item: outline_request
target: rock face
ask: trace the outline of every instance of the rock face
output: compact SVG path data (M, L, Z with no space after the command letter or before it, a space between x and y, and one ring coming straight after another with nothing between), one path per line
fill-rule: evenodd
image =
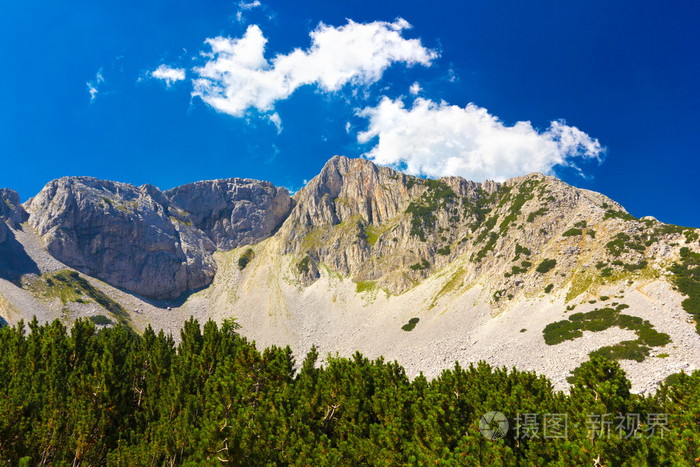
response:
M164 195L174 204L186 212L193 226L203 231L219 250L228 250L244 245L256 243L272 235L286 218L292 208L292 201L287 189L276 187L270 183L256 180L235 178L223 180L203 181L185 185L165 191Z
M20 199L18 193L12 190L2 188L0 191L0 243L6 242L10 234L9 226L16 228L23 222L27 220L28 215L20 203Z
M131 292L153 299L169 299L179 297L184 291L197 289L209 285L217 268L210 254L215 248L211 241L178 212L159 190L149 185L139 187L87 177L68 177L52 181L25 206L30 215L29 222L41 236L50 254L69 266Z
M13 227L16 227L27 220L28 215L20 203L20 199L18 193L12 190L4 188L0 188L0 218Z
M317 279L322 265L357 282L369 281L393 294L401 294L462 256L470 257L470 266L463 271L464 280L483 278L490 271L500 279L490 281L511 296L524 282L503 273L515 265L518 271L535 268L531 264L552 248L560 248L559 241L565 231L581 221L596 224L603 220L607 211L625 215L623 208L603 195L572 187L553 177L535 174L510 179L503 183L490 182L476 183L455 177L427 180L406 175L361 159L333 157L325 166L319 175L295 195L296 205L278 235L282 237L283 254L296 255L296 273L303 284L308 285ZM559 262L575 264L583 249L573 245ZM584 238L591 248L600 248L592 229ZM582 239L583 229L573 239ZM517 253L525 247L530 254Z

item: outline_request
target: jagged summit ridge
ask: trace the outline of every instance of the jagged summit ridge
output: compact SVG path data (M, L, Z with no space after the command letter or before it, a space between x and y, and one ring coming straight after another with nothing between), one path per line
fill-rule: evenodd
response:
M133 293L155 299L170 299L209 285L216 271L216 265L210 254L218 248L225 249L260 240L271 233L286 215L291 205L288 193L265 182L237 179L191 184L163 192L151 185L136 186L88 177L65 177L48 183L40 193L26 203L30 224L41 237L49 253L67 265Z
M357 281L375 281L377 286L397 295L413 287L431 274L465 255L472 259L464 272L465 280L472 280L503 262L499 257L519 245L530 248L535 258L546 250L546 245L569 224L584 218L594 223L602 220L607 210L624 212L622 207L603 195L572 187L553 177L535 173L498 183L491 181L476 183L455 176L434 180L418 178L376 165L367 160L337 156L328 161L320 173L295 195L296 205L279 233L284 243L283 253L298 255L301 282L308 285L318 278L321 265Z

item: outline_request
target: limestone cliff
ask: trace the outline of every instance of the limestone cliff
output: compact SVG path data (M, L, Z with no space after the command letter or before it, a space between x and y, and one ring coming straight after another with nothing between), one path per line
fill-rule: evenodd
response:
M175 298L185 291L203 287L211 283L216 267L210 255L215 246L203 233L192 227L190 222L154 187L146 185L141 187L87 177L66 177L51 182L35 197L25 205L30 214L29 223L42 238L50 254L67 265L121 288L146 297L158 299Z
M188 213L188 218L194 226L204 232L215 245L217 249L227 250L244 245L256 243L268 237L277 230L289 213L292 206L292 201L286 189L275 187L272 183L246 179L228 179L224 180L203 181L185 185L163 192L172 203Z
M638 220L629 215L621 206L603 195L573 187L553 177L537 174L514 178L501 183L490 182L476 183L453 177L430 180L409 176L364 160L333 157L318 175L294 196L296 205L277 235L282 240L282 253L296 256L293 272L305 286L319 278L319 269L325 267L358 283L367 282L392 294L401 294L460 258L467 260L457 280L460 284L484 282L490 287L493 307L502 307L518 296L539 293L550 285L556 290L570 286L574 295L582 286L578 283L607 282L635 273L658 274L664 260L670 258L672 243L688 230L662 224L650 219Z

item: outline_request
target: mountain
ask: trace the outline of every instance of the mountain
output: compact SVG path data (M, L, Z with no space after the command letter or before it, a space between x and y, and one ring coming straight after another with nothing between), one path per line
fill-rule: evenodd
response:
M364 159L330 158L319 174L293 196L267 182L242 179L203 181L164 191L149 185L140 187L86 177L68 177L50 182L39 194L21 206L15 192L0 190L0 247L5 273L0 274L0 315L10 324L35 315L44 320L88 317L101 324L121 322L139 331L150 325L176 334L189 317L220 320L233 315L258 345L290 345L299 357L315 344L322 353L362 351L366 356L399 360L413 376L421 371L432 377L457 360L464 363L480 360L544 373L563 389L568 375L594 352L621 360L637 391L649 391L668 374L700 367L700 336L694 328L700 245L698 230L665 224L650 217L636 219L615 202L601 194L573 187L551 176L533 174L504 181L476 183L455 176L432 180L409 176Z

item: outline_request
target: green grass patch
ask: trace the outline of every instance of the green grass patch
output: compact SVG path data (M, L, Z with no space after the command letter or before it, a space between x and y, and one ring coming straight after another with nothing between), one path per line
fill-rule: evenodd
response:
M93 301L111 313L121 324L128 325L129 316L126 310L119 304L91 284L76 271L66 270L62 270L51 274L47 274L43 276L36 281L29 285L30 290L38 294L47 298L58 298L65 305L71 302L78 303L86 303Z
M252 248L247 248L241 255L238 260L238 266L239 270L243 270L250 262L255 256L254 252Z
M311 260L311 258L307 255L297 263L297 271L300 273L304 274L308 273L310 269L309 265Z
M368 281L358 281L356 284L356 291L357 293L368 292L373 291L377 289L377 286L376 281L370 280L366 280Z

